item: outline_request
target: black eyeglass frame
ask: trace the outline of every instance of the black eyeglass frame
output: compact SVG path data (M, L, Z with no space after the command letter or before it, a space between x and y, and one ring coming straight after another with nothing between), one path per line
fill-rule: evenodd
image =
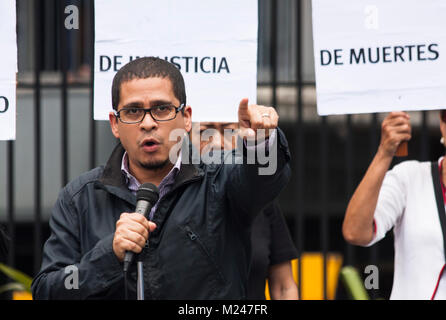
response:
M148 113L149 113L153 120L157 122L163 122L167 121L174 120L179 112L184 109L185 105L187 104L183 103L179 105L181 106L176 107L175 105L163 105L157 106L150 108L141 108L141 110L144 110L144 115L141 120L140 120L136 122L126 122L122 120L120 116L120 112L124 110L135 109L137 108L124 108L118 111L114 110L113 110L115 117L119 119L122 123L129 124L137 124L143 122L147 114ZM165 106L164 107L170 106L168 107L174 107L175 111L173 118L161 120L157 120L152 114L152 109L157 108Z

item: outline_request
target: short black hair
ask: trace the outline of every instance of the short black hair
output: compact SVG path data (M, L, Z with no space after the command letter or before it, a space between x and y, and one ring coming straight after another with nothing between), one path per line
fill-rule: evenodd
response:
M155 57L143 57L131 61L122 67L114 76L112 86L112 103L113 109L117 110L120 99L120 88L122 83L128 81L135 79L142 79L159 77L162 78L167 78L171 81L175 97L180 101L180 104L186 104L186 96L184 79L181 73L177 67L168 61Z

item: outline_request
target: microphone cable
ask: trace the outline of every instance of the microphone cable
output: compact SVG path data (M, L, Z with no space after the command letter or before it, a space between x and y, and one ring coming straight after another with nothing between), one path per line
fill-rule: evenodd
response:
M124 300L128 300L128 279L127 270L125 270L123 271L124 283Z
M143 183L138 189L136 193L136 205L135 212L141 214L147 218L152 207L159 199L159 190L157 186L153 184L149 183ZM128 300L128 290L129 292L128 283L128 271L134 257L134 253L130 251L126 251L123 262L124 293L125 300ZM138 286L137 289L138 292Z

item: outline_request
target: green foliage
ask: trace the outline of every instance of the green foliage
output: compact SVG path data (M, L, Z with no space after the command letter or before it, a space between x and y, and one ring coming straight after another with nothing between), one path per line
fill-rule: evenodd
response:
M341 269L340 275L343 282L351 298L355 300L369 300L370 298L365 288L362 280L358 272L354 267L350 266L346 266Z
M10 283L2 286L0 288L0 293L10 290L16 290L20 291L22 290L26 291L31 292L31 288L32 278L29 276L2 263L0 263L0 271L2 272L11 279L15 281L14 283Z

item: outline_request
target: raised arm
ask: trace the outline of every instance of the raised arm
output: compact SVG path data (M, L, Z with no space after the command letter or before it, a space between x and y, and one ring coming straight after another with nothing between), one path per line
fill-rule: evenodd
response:
M239 119L239 134L242 139L243 153L244 157L237 165L230 166L229 181L225 184L228 191L228 199L236 212L242 213L244 218L248 218L248 222L262 209L275 198L286 185L290 177L290 169L289 164L290 156L287 142L284 134L278 127L278 115L274 108L256 105L248 105L248 99L243 99L240 104L238 113Z
M373 241L374 231L374 216L379 194L385 175L389 168L396 151L401 142L410 140L411 134L410 118L408 114L403 112L391 112L384 120L382 124L381 135L381 141L378 150L365 175L353 195L348 205L345 216L342 229L343 235L346 241L352 244L364 246Z

